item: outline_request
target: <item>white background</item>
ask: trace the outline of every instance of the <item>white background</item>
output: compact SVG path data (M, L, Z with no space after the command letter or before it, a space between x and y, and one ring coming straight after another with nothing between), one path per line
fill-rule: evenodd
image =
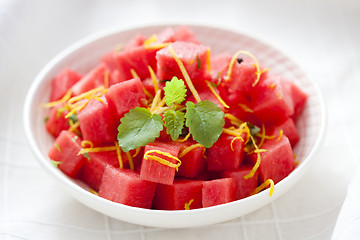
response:
M190 1L159 1L72 0L52 1L0 0L0 239L200 239L331 239L342 206L347 194L347 189L360 159L358 151L360 143L360 93L360 2L356 0L254 0ZM152 23L185 23L214 24L252 33L289 54L304 67L317 83L324 96L328 112L328 129L325 143L312 168L298 184L286 194L271 204L250 214L228 222L200 228L178 230L150 228L118 221L93 211L67 195L39 166L27 145L22 124L22 109L25 95L35 76L48 61L67 46L90 34L114 27L129 27ZM344 230L339 222L336 235ZM341 221L347 221L346 216L341 210Z

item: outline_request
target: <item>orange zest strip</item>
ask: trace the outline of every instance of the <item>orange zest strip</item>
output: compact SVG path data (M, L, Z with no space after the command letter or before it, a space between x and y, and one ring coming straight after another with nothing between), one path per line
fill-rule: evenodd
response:
M71 96L72 92L72 91L70 88L66 93L61 99L51 102L42 104L42 107L45 108L50 108L63 103L69 100Z
M185 211L186 210L190 210L190 206L194 200L195 199L190 199L189 202L185 203L184 206Z
M115 151L116 151L116 146L108 146L104 147L98 147L88 148L84 148L79 151L78 155L86 153L90 153L94 152L94 153L98 152Z
M168 48L170 53L178 65L180 69L188 86L196 101L199 102L201 101L201 99L192 82L188 74L184 65L177 55L173 48L170 45Z
M106 89L109 88L109 74L110 74L108 70L106 70L104 74L104 86Z
M123 169L123 162L122 158L121 149L119 146L117 141L114 142L116 151L119 164L119 168L122 169Z
M151 50L151 49L155 50L164 48L170 45L170 43L160 43L156 44L152 44L143 46L145 47L145 49Z
M242 107L240 108L246 112L253 113L253 110L247 106L248 105L242 104L241 103L237 105L240 107Z
M80 124L79 122L73 123L73 122L71 119L69 122L70 126L68 130L68 131L73 132L74 132L79 128Z
M91 188L90 190L89 188L89 192L93 194L98 196L99 195L98 192Z
M240 136L236 136L238 137L234 137L231 142L230 145L232 151L235 151L233 147L233 145L234 141L238 139L244 142L244 139Z
M93 143L89 140L82 140L81 142L81 146L82 148L86 148L86 146L89 146L89 148L93 148Z
M158 91L156 93L151 106L150 111L152 114L154 111L157 107L159 101L161 97L161 91L159 88Z
M178 171L178 168L181 164L181 160L166 152L164 152L157 150L148 150L144 155L144 159L148 159L157 161L162 164L168 166L172 168L175 168L176 171ZM156 153L161 155L166 156L177 161L179 163L175 164L167 160L157 156L152 155L148 155L151 153Z
M232 124L237 126L239 127L243 122L243 121L233 115L229 113L225 113L225 116L224 117L230 120Z
M130 72L133 78L137 78L141 79L140 78L139 76L133 68L132 69L131 67ZM152 98L153 98L152 94L151 93L147 91L145 87L143 87L143 90L146 96L151 99Z
M150 73L154 88L154 90L156 93L159 89L158 82L158 80L152 68L150 67L152 66L148 66L149 71Z
M223 100L215 90L211 83L208 81L206 81L206 83L208 87L213 94L222 105L226 108L230 108Z
M133 158L137 156L139 153L141 149L141 147L137 147L139 148L136 148L134 155L132 155Z
M210 48L208 48L207 51L206 62L208 73L211 73L211 68L210 53Z
M129 168L132 170L134 170L134 166L133 159L130 153L131 152L125 152L126 155L128 159L129 164Z
M255 63L254 65L256 68L256 72L254 73L258 76L257 77L252 85L253 87L257 84L260 79L260 78L262 71L261 71L259 66L258 61L255 57L255 56L250 53L250 52L242 50L239 50L239 51L235 53L230 62L229 67L226 78L226 81L229 81L231 76L232 70L234 65L237 60L238 55L243 54L248 56L253 59Z
M182 139L178 139L175 141L179 142L183 142L187 141L191 134L189 133Z
M282 138L283 134L283 129L280 129L278 138L275 140L278 141Z
M271 197L273 194L274 187L274 183L272 179L267 179L267 180L255 189L252 194L253 195L258 193L265 189L266 187L270 186L269 196Z
M191 151L196 148L201 147L205 150L205 147L202 145L198 143L185 148L180 152L178 157L181 158L185 155Z

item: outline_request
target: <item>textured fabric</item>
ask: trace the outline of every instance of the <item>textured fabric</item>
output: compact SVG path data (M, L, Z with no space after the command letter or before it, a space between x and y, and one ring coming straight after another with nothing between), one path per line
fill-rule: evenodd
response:
M360 86L360 14L360 3L356 0L305 0L287 1L283 0L235 1L182 1L178 2L162 1L69 0L49 1L1 0L0 5L0 198L0 239L142 239L281 239L336 239L348 239L356 227L342 228L347 221L359 226L360 210L351 212L358 216L350 216L346 214L353 207L343 204L349 190L349 196L344 204L354 204L359 187L354 187L359 181L355 171L360 159L356 150L359 145L360 123L359 92ZM22 111L25 95L35 76L48 61L60 51L77 40L98 31L115 27L129 27L143 24L168 22L214 24L253 33L265 41L285 51L301 64L317 83L324 96L328 112L328 130L324 145L309 171L293 189L272 203L252 213L228 222L196 228L182 229L163 229L138 226L107 217L83 205L64 192L41 168L27 145L22 122ZM348 187L353 178L353 183Z

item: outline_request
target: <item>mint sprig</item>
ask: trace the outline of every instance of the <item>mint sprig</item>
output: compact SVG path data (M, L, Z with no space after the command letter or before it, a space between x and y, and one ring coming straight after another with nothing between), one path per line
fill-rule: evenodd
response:
M201 101L195 105L193 102L186 102L186 110L187 110L185 115L186 121L185 125L189 128L189 131L192 135L194 140L201 144L207 148L211 147L218 139L221 133L222 133L222 129L225 123L224 118L224 112L214 103L208 100L203 100L205 101Z
M184 116L185 114L181 111L177 110L176 112L174 109L170 109L164 113L164 120L167 134L171 134L170 135L173 141L177 140L182 132L182 130L184 126L185 119Z
M159 137L161 132L163 128L163 122L158 114L152 114L148 109L140 107L136 107L132 109L121 118L121 123L118 128L118 134L117 138L120 146L124 152L127 152L138 147L147 145L150 142L154 142L155 138Z
M185 99L187 90L183 80L180 79L180 81L177 77L173 77L171 81L167 81L166 84L165 88L164 86L165 101L166 105L170 107L171 106L174 104L178 104L182 103Z

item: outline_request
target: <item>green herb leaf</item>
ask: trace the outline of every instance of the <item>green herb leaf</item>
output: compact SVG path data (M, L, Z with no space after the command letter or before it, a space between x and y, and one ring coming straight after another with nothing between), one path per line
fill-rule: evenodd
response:
M57 166L63 162L59 161L51 160L52 164L56 167L59 167Z
M59 145L58 144L54 144L54 146L60 153L61 151L61 149Z
M74 123L78 122L78 118L76 113L72 114L71 114L68 119L69 122L70 120Z
M46 123L49 119L49 117L45 117L44 119L44 123Z
M86 152L82 154L89 162L91 160L89 154Z
M222 132L222 129L225 123L224 119L224 112L214 103L208 100L204 100L196 104L190 101L186 103L187 111L185 115L186 121L185 126L189 127L189 131L192 135L193 139L207 148L212 147L213 143L217 141L219 137Z
M201 66L201 62L199 57L197 53L196 57L197 61L197 67L200 71Z
M249 128L250 132L251 135L254 136L258 133L259 133L261 129L258 127L248 122L246 123Z
M121 117L121 123L118 128L118 137L119 145L125 153L130 150L135 149L141 146L144 146L150 142L154 142L155 138L159 137L161 132L163 128L163 122L158 114L152 114L147 108L136 107L130 110L122 119Z
M170 135L173 141L177 140L182 131L184 124L185 119L184 116L185 114L181 111L176 111L172 109L170 109L164 113L164 120L167 134L171 134Z
M164 89L165 97L165 101L167 106L170 106L174 104L179 104L185 100L186 94L186 87L184 81L180 79L180 81L177 77L173 77L171 81L166 82L166 86L162 89Z

